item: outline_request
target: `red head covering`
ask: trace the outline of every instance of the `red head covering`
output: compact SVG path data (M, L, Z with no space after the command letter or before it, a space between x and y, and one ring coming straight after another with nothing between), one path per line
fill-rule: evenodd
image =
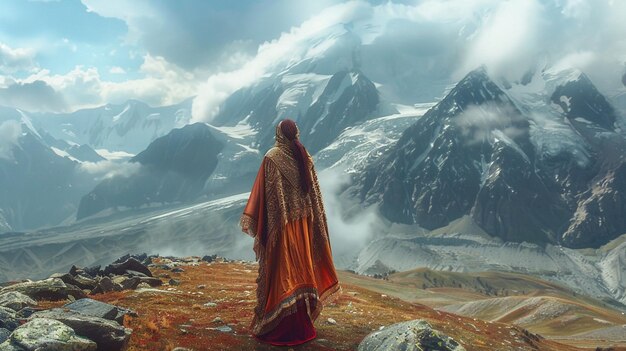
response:
M309 161L308 154L304 146L299 142L299 131L295 121L288 119L284 119L278 124L283 135L290 143L299 168L302 188L305 193L307 193L311 190L312 184L311 173L309 169Z

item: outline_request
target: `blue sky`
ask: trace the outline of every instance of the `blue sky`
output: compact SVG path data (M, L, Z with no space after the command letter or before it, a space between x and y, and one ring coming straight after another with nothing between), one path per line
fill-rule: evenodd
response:
M130 98L142 100L152 105L172 104L192 96L200 96L195 113L211 115L227 95L269 73L278 62L300 59L306 55L307 43L326 28L343 23L355 23L378 28L375 51L398 50L408 63L426 58L447 63L442 72L452 80L477 65L485 64L494 69L517 73L542 55L557 63L583 69L608 89L612 89L613 77L624 71L626 59L626 2L613 0L377 0L368 1L236 0L4 0L0 4L0 104L23 108L27 110L67 111L109 103L121 103ZM378 69L370 73L374 76L385 69ZM423 71L415 76L422 77L430 72ZM407 66L413 71L425 68Z

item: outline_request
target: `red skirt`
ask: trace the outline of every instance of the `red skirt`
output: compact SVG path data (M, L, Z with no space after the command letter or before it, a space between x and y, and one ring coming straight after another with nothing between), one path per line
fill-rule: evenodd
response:
M302 299L296 302L297 307L297 311L294 313L284 317L274 329L262 335L253 335L257 340L266 343L279 346L292 346L299 345L314 339L317 336L316 331L308 314L304 299Z

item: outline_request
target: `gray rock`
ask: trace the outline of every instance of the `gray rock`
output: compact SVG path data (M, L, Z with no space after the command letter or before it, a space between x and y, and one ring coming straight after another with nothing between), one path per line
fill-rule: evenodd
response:
M88 298L84 298L65 305L62 307L87 315L116 321L121 325L123 321L123 316L129 314L127 315L137 316L137 313L131 310L123 308Z
M140 283L145 283L151 286L152 287L160 286L164 283L161 280L161 279L154 277L136 277L140 279Z
M67 284L60 279L56 278L49 278L44 280L23 282L5 287L0 290L0 294L2 294L13 291L20 292L36 300L64 300L68 299L68 296L72 296L76 299L87 297L82 290L75 286Z
M465 348L451 338L433 329L429 323L423 320L413 320L388 326L381 330L371 333L364 338L358 347L358 351L390 351L394 350L409 351L421 351L425 350L434 351L465 351Z
M18 311L25 307L29 307L36 306L37 302L28 296L21 293L17 291L11 291L4 293L0 294L0 306L9 308Z
M127 270L130 270L142 273L149 277L152 277L152 274L150 270L138 260L130 256L126 261L119 263L114 263L105 267L104 272L105 276L111 273L118 275L122 275L125 274Z
M122 286L118 284L113 282L111 278L105 276L99 279L95 288L91 291L91 295L113 291L120 291L122 290Z
M97 343L97 350L102 351L124 350L128 344L132 330L119 325L117 322L102 318L91 316L74 311L61 308L54 308L52 309L38 312L32 315L29 319L32 321L39 319L51 319L59 321L73 329L77 335L93 340Z
M217 256L216 254L212 255L207 255L203 256L201 260L206 262L209 263L210 263L216 260Z
M70 327L56 320L44 318L37 318L19 327L11 334L10 343L19 350L34 351L44 350L49 351L94 351L98 348L94 341L78 336Z
M84 273L85 273L91 277L94 278L101 274L101 269L100 271L101 266L99 265L94 265L96 266L87 267L83 269Z
M0 328L0 344L4 342L9 339L10 335L11 335L11 331L5 328Z
M10 330L8 331L12 331L14 330L19 326L19 322L16 318L15 311L9 308L5 307L0 307L0 328L4 328Z
M83 276L79 274L75 276L69 273L55 273L50 276L50 278L56 278L61 279L64 283L72 285L77 287L81 289L87 289L91 290L96 286L96 282L94 279Z
M12 344L10 340L8 340L0 344L0 351L24 351L26 350L22 348Z
M169 285L173 286L177 286L180 285L180 281L176 279L170 279L169 281Z
M145 274L137 271L131 270L126 270L126 274L132 277L136 276L137 277L148 277Z
M24 320L31 316L34 313L42 309L37 309L30 307L25 307L15 313L16 318L19 320Z

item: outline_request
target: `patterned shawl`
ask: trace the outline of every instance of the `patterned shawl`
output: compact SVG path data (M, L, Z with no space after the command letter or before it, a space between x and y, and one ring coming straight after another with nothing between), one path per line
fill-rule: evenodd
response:
M311 156L308 155L313 184L310 192L306 195L300 185L300 173L290 144L277 125L275 146L266 153L260 168L249 200L240 221L242 231L254 238L254 251L259 262L259 268L257 280L257 304L251 326L253 333L259 335L273 329L285 315L295 312L295 301L298 296L291 296L266 314L265 309L268 292L267 288L266 257L276 250L277 237L288 222L307 217L313 224L313 236L312 253L314 268L319 260L324 258L320 254L326 246L330 247L327 223L318 180ZM321 303L312 314L313 320L318 316L325 302L331 297L336 298L341 289L338 283L325 291L316 291L300 292L304 295L317 297Z

